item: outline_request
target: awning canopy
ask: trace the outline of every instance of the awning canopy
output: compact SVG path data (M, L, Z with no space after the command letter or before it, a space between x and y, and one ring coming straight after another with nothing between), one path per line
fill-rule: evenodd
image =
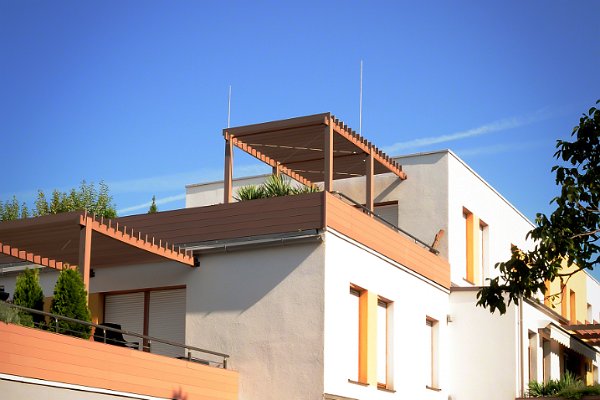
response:
M313 115L264 123L223 129L223 133L227 141L231 140L232 144L291 177L309 186L316 182L324 182L326 178L326 159L328 150L332 151L333 163L332 179L336 180L367 175L366 165L368 156L372 155L374 160L372 173L376 175L391 172L397 175L401 179L406 179L406 175L398 163L330 113L322 113ZM327 138L330 126L333 134L332 148L328 149Z
M562 328L552 323L550 323L546 328L549 333L549 338L570 349L592 360L596 360L598 353L589 343L584 342L574 335L573 335L566 331L567 327Z
M145 234L111 220L94 217L83 212L64 213L4 222L0 223L0 264L25 261L53 268L61 268L66 264L79 265L86 249L85 232L89 232L90 261L94 268L107 266L158 261L167 259L193 266L193 256L160 239Z

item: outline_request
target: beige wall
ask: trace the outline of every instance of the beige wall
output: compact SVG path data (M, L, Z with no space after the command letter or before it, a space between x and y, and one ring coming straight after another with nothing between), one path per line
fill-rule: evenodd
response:
M83 399L88 400L116 400L137 398L129 395L124 395L97 393L92 391L83 391L79 389L75 389L56 386L51 386L39 383L29 383L0 379L0 392L3 400L20 400L25 399L48 400L79 400ZM147 399L147 397L136 397L141 398Z
M229 366L240 373L240 400L271 399L320 399L323 393L324 299L324 246L320 243L307 243L204 255L201 259L201 267L187 280L187 297L186 342L191 345L231 354Z

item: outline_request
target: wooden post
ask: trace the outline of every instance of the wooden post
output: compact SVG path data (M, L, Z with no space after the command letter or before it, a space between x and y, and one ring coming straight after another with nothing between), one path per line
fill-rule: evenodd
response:
M278 177L280 176L280 163L278 162L277 161L276 166L272 167L272 174Z
M333 170L334 166L333 161L333 149L334 145L333 134L333 125L330 117L327 125L324 132L324 191L327 192L331 191L333 188Z
M233 163L233 144L232 139L226 132L225 151L224 178L224 203L232 203L232 185Z
M366 160L366 207L372 212L374 212L374 160L373 155L370 150Z
M86 216L85 226L81 227L80 231L79 252L79 261L78 268L79 272L82 276L85 288L88 293L88 303L90 290L89 284L90 276L91 251L92 229L92 218Z

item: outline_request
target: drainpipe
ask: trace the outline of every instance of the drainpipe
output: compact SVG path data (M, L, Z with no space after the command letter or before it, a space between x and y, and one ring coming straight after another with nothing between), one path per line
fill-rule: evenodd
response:
M519 338L519 360L520 382L520 397L524 397L524 370L523 366L524 358L523 333L523 299L522 295L519 299L519 326L518 330Z

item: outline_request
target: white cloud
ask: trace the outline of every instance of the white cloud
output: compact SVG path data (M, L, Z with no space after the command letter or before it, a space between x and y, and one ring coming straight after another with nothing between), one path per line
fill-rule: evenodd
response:
M160 175L116 181L110 181L106 182L110 190L110 194L133 193L151 193L170 192L184 190L185 185L200 182L208 182L223 179L223 173L222 169L202 169L200 170L183 172L181 173ZM243 165L234 167L234 174L245 176L267 173L270 169L262 165Z
M138 193L148 193L175 192L184 191L185 185L193 183L214 181L223 179L223 174L222 170L214 169L203 169L205 170L191 171L182 173L165 175L118 181L107 182L111 195L115 194ZM270 167L263 165L243 165L241 166L236 166L234 171L236 175L245 176L259 175L270 172ZM132 213L132 212L147 209L151 206L151 200L116 210L118 215L123 215ZM156 199L156 205L162 205L186 199L185 194L172 195Z
M407 141L399 142L383 148L386 153L391 154L409 149L413 149L463 139L516 128L527 125L550 118L552 116L547 110L540 110L524 117L515 117L498 120L484 125L466 130L453 133L435 136L413 139Z
M542 145L542 142L531 142L525 143L521 142L519 143L513 143L497 144L486 146L470 148L459 150L455 150L453 151L461 157L474 157L482 155L488 155L509 152L522 151L530 149Z
M149 201L143 203L128 207L117 210L117 214L120 215L127 214L133 211L144 209L148 209L153 201ZM156 206L166 204L185 199L185 194L180 194L157 199L156 198Z

